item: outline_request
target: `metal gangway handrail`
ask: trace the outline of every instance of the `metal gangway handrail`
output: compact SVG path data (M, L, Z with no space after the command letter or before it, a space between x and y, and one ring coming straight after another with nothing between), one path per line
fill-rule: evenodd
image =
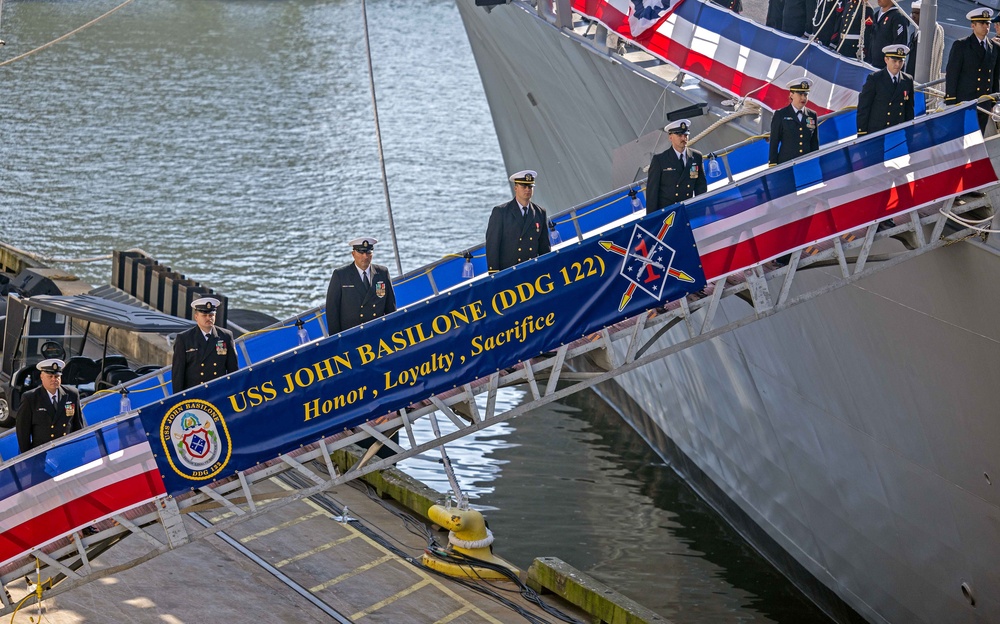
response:
M639 313L542 354L333 435L327 436L221 481L194 488L188 495L164 496L101 518L97 535L68 534L36 548L0 568L0 582L7 584L33 570L36 557L51 575L64 579L47 593L55 595L121 571L196 540L203 539L274 510L532 410L806 302L937 249L975 236L975 230L949 225L951 215L982 210L1000 196L995 183L988 189L991 196L959 203L953 195L894 216L899 222L883 228L877 220L864 224L829 239L792 250L786 266L761 261L729 274L712 276L700 296L683 298ZM37 456L53 448L93 436L99 457L87 465L111 464L116 441L137 435L135 413L114 416L79 433L27 454ZM140 535L150 546L150 551L123 563L99 571L89 564L92 553L130 534ZM330 453L352 444L372 440L389 451L390 457L376 458L371 451L348 472L340 475L331 462ZM252 486L285 471L296 471L312 483L309 487L262 499ZM183 514L196 506L225 508L229 515L212 526L191 530L182 523ZM805 268L837 266L840 274L827 274L828 281L822 286L795 290L796 278ZM528 387L529 400L509 409L498 406L497 393L501 388L519 384ZM891 253L873 254L874 245L891 238L905 240L905 247ZM430 439L419 441L414 433L414 423L426 418L434 432ZM992 140L985 145L994 163L1000 156L1000 141ZM721 301L734 296L745 301L728 304L720 321ZM443 433L438 425L442 418L453 423L455 430ZM1 613L9 612L13 606L0 591ZM885 131L864 137L865 142L889 135ZM590 371L570 364L591 361ZM399 431L405 447L389 436ZM0 469L9 469L17 460L7 460ZM707 200L726 192L722 189L710 193ZM320 324L319 316L313 313L311 322ZM293 337L289 331L274 334ZM781 165L790 169L801 163Z

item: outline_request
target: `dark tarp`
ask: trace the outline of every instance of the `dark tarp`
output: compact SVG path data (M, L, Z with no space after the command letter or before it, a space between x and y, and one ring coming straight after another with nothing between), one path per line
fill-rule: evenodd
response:
M156 333L165 334L183 331L195 325L194 321L171 316L158 311L141 308L90 295L85 294L72 296L41 295L31 297L24 300L26 304L32 307L115 328L142 333Z

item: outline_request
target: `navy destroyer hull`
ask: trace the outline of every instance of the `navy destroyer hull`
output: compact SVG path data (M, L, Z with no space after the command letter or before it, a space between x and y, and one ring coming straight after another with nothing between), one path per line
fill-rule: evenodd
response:
M992 246L968 242L936 250L618 378L602 392L662 455L757 548L836 621L905 622L998 622L1000 617L1000 496L993 482L1000 474L1000 421L992 382L1000 376L1000 331L994 321L1000 300L1000 258ZM612 189L613 151L649 131L651 112L663 108L663 97L684 98L597 54L521 8L506 5L487 14L468 0L458 1L483 80L507 167L535 166L545 176L538 193L542 203L557 211ZM839 267L806 269L796 277L796 288L806 293L832 281ZM727 297L715 322L720 327L743 313L741 300ZM735 141L723 135L717 145Z

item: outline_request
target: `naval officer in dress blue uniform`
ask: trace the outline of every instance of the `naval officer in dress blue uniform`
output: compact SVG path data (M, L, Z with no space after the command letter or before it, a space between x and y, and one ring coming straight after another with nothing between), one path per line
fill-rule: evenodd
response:
M791 104L773 113L769 142L769 166L780 164L819 149L818 134L818 115L806 106L812 82L809 78L800 78L786 83Z
M25 393L22 397L16 416L16 430L19 452L23 453L58 438L83 428L82 412L78 391L71 386L61 385L62 372L65 367L64 361L54 358L41 361L35 367L40 372L41 385Z
M982 96L997 92L1000 73L1000 47L993 43L989 36L990 22L993 14L990 9L980 8L968 12L966 16L971 23L973 33L965 38L955 40L951 48L948 59L945 87L945 104L949 105L971 100L975 100ZM979 111L978 118L981 131L985 129L989 116ZM993 104L982 104L987 110Z
M860 93L857 110L857 120L858 136L896 125L914 119L913 78L902 71L905 58L910 51L907 45L892 44L882 48L886 67L869 75Z
M329 334L333 335L390 313L396 310L396 302L387 267L372 263L374 246L378 240L369 236L350 240L353 261L335 270L329 282L326 301L326 315Z
M191 302L197 326L178 334L174 344L171 373L173 392L176 393L238 370L238 362L232 332L215 326L216 313L221 304L219 300L211 297L203 297Z
M666 128L672 147L652 157L648 172L646 191L646 213L650 214L658 210L686 200L707 191L707 181L703 165L703 156L701 152L687 147L688 138L690 133L690 121L685 119L672 122Z
M514 199L506 203L494 207L488 222L485 248L489 273L494 273L551 251L547 225L546 211L531 201L537 176L534 170L524 170L513 174L508 179L514 183Z

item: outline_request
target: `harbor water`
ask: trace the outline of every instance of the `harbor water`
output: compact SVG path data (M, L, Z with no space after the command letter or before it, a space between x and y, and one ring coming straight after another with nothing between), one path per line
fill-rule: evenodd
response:
M350 260L346 240L363 234L380 238L374 260L395 270L373 122L359 0L137 0L65 41L3 67L2 136L0 143L0 240L36 254L96 285L109 281L111 260L72 262L135 247L230 297L232 305L285 316L322 304L331 269ZM681 482L666 464L595 395L586 392L448 446L462 485L498 535L497 552L524 567L536 556L557 556L678 623L827 621ZM554 212L566 207L546 205L545 170L560 163L503 163L476 68L457 10L451 0L373 0L368 3L374 70L389 187L403 270L410 270L482 240L491 206L510 198L506 170L539 169L536 201ZM120 4L103 0L17 1L0 5L0 63L56 39ZM448 488L435 453L405 461L402 468L443 492ZM516 389L504 391L502 400L512 406L525 397Z

